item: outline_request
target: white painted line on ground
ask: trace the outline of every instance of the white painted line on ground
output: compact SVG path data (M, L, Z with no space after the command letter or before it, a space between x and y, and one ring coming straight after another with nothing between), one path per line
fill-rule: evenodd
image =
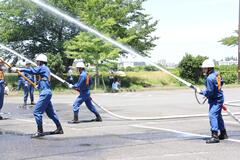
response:
M225 103L233 103L240 102L240 100L236 100L232 101L228 101Z
M37 123L33 120L27 119L22 119L16 118L15 120L26 122L33 123ZM51 125L44 122L42 123L45 125Z
M226 103L224 103L228 106L235 107L240 107L240 105L238 104Z
M192 137L192 136L196 137L194 136L199 137L204 137L202 138L210 137L210 136L198 134L196 134L188 132L179 131L171 129L163 128L155 127L140 125L129 125L137 128L151 129L155 130L159 130L164 131L171 132L179 134L181 134Z
M174 133L181 134L191 137L197 137L208 138L211 136L206 135L198 134L187 132L180 131L171 129L164 128L154 127L149 126L137 125L130 125L130 126L138 128L150 129L154 130L158 130L170 132ZM240 143L240 140L236 139L225 139L228 141Z
M181 157L184 156L201 155L205 155L209 153L210 152L184 152L182 153L165 154L161 155L164 157L176 157L174 158L181 156Z
M224 123L227 124L239 125L239 123L235 121L228 121L224 120Z

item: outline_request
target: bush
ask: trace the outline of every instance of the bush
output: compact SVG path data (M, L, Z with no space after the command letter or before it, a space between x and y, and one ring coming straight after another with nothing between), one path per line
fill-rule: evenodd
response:
M18 83L18 75L15 73L5 73L5 80L8 84L8 87L13 88L17 87Z
M200 67L202 63L207 57L205 57L199 56L195 57L189 54L186 54L181 61L178 66L180 75L180 77L186 80L191 82L192 83L199 83L199 82L201 75L201 69Z
M129 66L125 68L125 71L129 72L134 71L134 67L131 67Z
M220 65L222 66L217 66L216 65L215 70L220 72L220 74L223 78L225 82L225 84L232 84L237 82L237 65Z
M146 71L158 71L159 69L157 67L153 66L145 66L144 69Z

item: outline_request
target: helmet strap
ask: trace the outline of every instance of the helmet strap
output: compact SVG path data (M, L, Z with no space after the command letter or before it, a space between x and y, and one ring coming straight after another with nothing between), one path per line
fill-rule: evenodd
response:
M207 75L208 75L212 72L214 68L208 68Z

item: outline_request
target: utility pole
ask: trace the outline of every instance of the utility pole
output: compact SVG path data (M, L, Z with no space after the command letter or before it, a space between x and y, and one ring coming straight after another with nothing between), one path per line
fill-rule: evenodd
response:
M238 11L239 9L238 22L238 82L240 82L240 0L239 1L239 6Z

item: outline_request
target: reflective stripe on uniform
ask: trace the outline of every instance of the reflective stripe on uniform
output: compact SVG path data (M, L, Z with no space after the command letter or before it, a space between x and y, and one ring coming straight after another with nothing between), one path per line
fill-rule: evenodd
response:
M2 71L0 71L0 80L3 80L4 78L4 72Z
M90 81L90 77L91 76L87 75L86 80L86 85L89 86Z
M221 88L221 77L219 73L216 78L217 79L218 89L220 92Z

